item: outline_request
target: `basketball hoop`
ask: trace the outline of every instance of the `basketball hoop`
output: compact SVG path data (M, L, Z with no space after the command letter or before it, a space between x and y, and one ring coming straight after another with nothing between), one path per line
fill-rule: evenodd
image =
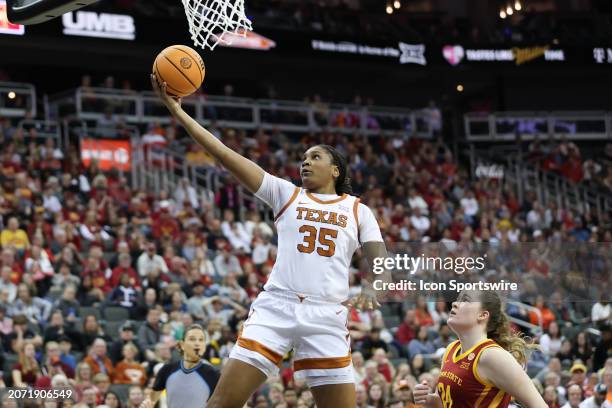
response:
M246 36L247 32L252 30L251 21L246 17L244 7L244 0L182 0L189 25L189 30L194 44L205 49L208 48L212 50L220 43L231 44L231 41L224 39L225 33L234 33L242 36Z

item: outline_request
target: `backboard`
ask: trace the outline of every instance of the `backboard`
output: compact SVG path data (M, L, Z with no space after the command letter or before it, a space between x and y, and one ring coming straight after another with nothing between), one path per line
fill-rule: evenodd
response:
M10 22L18 24L29 25L41 23L57 17L68 12L81 8L99 1L100 0L6 0L7 4L7 15Z

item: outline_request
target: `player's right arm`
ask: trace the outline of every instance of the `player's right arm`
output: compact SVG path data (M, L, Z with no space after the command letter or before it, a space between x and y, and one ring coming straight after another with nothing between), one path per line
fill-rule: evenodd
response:
M251 192L254 193L258 191L264 176L264 170L254 162L242 156L226 146L185 112L182 108L179 100L177 100L168 95L166 91L166 84L158 85L156 77L151 74L151 80L153 88L170 112L188 132L192 138L210 154L235 177L244 186Z
M540 395L533 383L516 359L509 352L498 347L492 347L483 351L482 355L479 361L477 369L481 377L491 382L500 389L511 395L522 404L525 408L547 408L547 405Z

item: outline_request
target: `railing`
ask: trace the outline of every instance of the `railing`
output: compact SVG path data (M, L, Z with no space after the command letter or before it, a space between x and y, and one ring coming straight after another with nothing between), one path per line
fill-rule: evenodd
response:
M307 132L327 130L346 133L358 132L367 135L392 135L400 133L414 135L424 138L430 138L432 134L427 112L423 110L413 110L385 107L369 107L350 105L329 104L322 107L298 101L268 100L212 96L191 96L183 99L182 103L186 111L202 124L207 125L213 122L222 127L231 127L241 129L277 129L288 132ZM76 88L78 89L51 96L49 100L52 112L64 112L73 113L80 120L102 120L120 117L129 123L149 123L153 121L167 124L171 119L159 98L153 92L138 92L99 88Z
M517 325L528 329L533 335L537 336L543 332L543 322L541 312L538 308L516 301L511 301L510 300L506 301L506 305L514 306L520 309L525 310L529 313L529 312L533 312L536 316L538 321L537 325L528 322L511 316L509 316L509 320L513 323Z
M491 114L468 113L464 117L465 134L468 141L473 142L483 141L492 142L507 142L517 140L517 134L521 134L521 140L532 140L543 137L547 138L551 135L563 135L570 140L607 140L612 139L612 113L603 111L583 112L560 111L556 112L498 112Z
M62 132L60 124L54 121L49 121L27 119L19 121L17 128L19 129L23 129L26 141L33 138L38 139L37 142L41 142L41 139L45 139L50 138L54 139L55 145L58 149L63 149L65 145L62 136L61 138Z
M35 89L33 85L25 83L3 82L0 81L0 116L9 117L14 117L23 118L29 113L33 119L35 118L37 113L37 102Z
M501 166L503 170L503 184L510 186L517 194L518 201L522 201L526 191L534 191L538 201L545 206L554 201L558 208L567 208L579 214L594 212L600 218L607 212L612 211L612 195L599 192L593 187L581 184L574 184L564 177L550 171L543 170L536 166L522 160L519 152L515 149L498 149L494 147L485 151L476 149L474 145L470 143L469 155L472 166L472 176L477 177L476 170L479 165L492 166Z
M165 148L142 144L140 137L133 137L131 142L132 146L132 157L131 176L132 186L137 189L142 189L158 193L163 190L172 194L179 185L182 179L187 180L189 185L196 189L200 203L209 199L212 192L218 191L223 184L221 177L226 172L215 166L201 166L190 163L184 156ZM252 195L248 193L239 185L237 189L238 196L236 201L240 204L239 209L239 218L244 220L248 208L253 208L264 214L264 221L270 221L271 217L263 204ZM220 212L217 216L221 216Z
M571 183L568 179L550 171L543 170L533 165L521 162L515 158L508 157L507 162L509 167L516 175L522 188L527 187L535 191L538 201L544 205L553 202L560 208L567 208L579 214L584 214L593 211L601 218L605 212L612 210L612 195L598 192L592 188L584 185Z

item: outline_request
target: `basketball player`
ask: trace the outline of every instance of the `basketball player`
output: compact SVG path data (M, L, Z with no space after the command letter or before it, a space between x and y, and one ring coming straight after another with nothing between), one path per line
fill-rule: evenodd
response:
M427 408L477 408L492 407L507 408L512 397L521 403L524 408L548 408L546 404L521 366L526 365L526 350L531 347L520 337L512 333L499 297L494 291L463 291L453 304L448 321L448 325L459 339L448 346L442 360L442 365L436 389L432 392L427 384L423 383L416 386L413 394L415 403Z
M165 83L158 87L156 78L152 76L153 87L172 114L198 143L247 188L274 210L279 245L277 259L264 290L253 303L242 332L221 375L220 381L209 403L208 407L241 408L268 376L276 375L284 355L293 348L295 376L307 379L318 408L355 408L355 387L351 364L349 332L347 328L348 306L369 309L379 306L371 283L360 295L343 304L348 298L349 265L353 254L360 244L371 266L374 258L387 256L379 228L372 212L352 195L346 161L332 146L320 145L312 147L304 153L301 168L302 188L269 174L256 164L228 148L183 111L179 101L167 95Z
M195 408L201 408L206 406L206 402L212 394L219 379L219 375L216 369L202 359L206 346L206 333L203 327L197 324L192 324L184 330L182 341L177 345L182 358L179 362L165 364L157 373L151 396L143 401L139 408L153 408L161 396L162 391L166 390L168 407Z

